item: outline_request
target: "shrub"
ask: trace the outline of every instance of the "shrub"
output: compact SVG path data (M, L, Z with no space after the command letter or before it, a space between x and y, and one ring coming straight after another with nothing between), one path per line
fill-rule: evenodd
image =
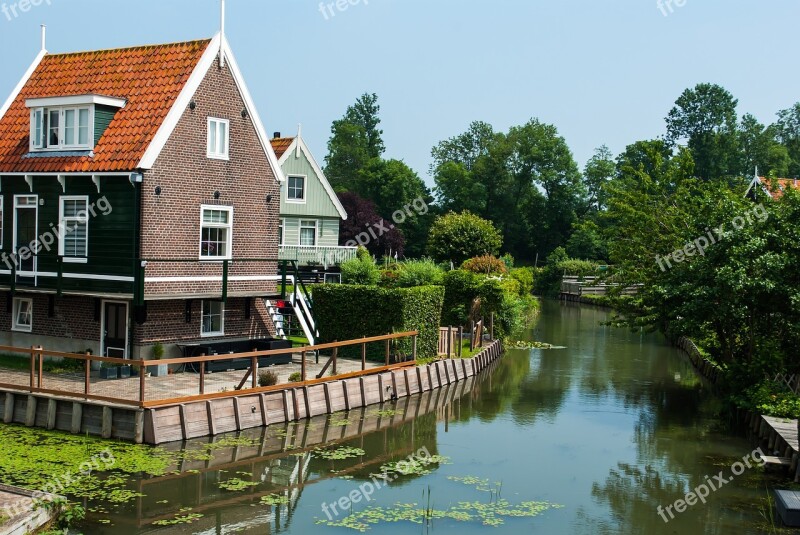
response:
M515 259L514 258L511 254L507 253L506 253L499 258L505 263L507 269L510 270L514 267L515 263Z
M534 288L534 268L527 267L525 268L515 268L510 270L509 276L520 283L520 296L525 296L532 295Z
M397 274L396 282L397 286L406 288L413 287L435 285L441 285L443 280L444 273L431 259L423 259L421 260L410 260L405 262L400 265Z
M344 284L359 285L366 285L368 286L375 285L381 280L381 273L376 264L374 258L367 253L366 255L360 254L357 258L346 261L341 266L342 281Z
M551 297L555 297L559 295L561 290L561 283L564 275L569 275L582 277L597 274L598 263L589 261L573 259L568 256L563 248L559 247L552 252L548 258L540 277L535 278L535 290L537 294Z
M278 383L278 377L276 373L272 371L264 370L259 372L258 379L259 386L264 387L273 386Z
M152 346L152 355L154 360L160 360L163 356L165 351L164 348L163 344L160 342L158 342Z
M290 383L294 383L301 382L302 378L302 376L301 372L294 372L289 376L288 381Z
M445 290L443 310L443 324L448 326L465 325L469 322L469 310L474 299L478 297L480 284L480 279L476 274L463 270L454 270L445 273L443 282Z
M504 261L491 255L485 255L483 256L475 257L463 262L462 269L476 273L489 275L494 274L503 274L507 273L507 268Z
M490 221L481 218L465 210L461 214L453 213L437 218L430 230L428 244L428 252L436 262L452 262L458 266L469 258L484 255L497 255L502 245L502 238L500 233Z

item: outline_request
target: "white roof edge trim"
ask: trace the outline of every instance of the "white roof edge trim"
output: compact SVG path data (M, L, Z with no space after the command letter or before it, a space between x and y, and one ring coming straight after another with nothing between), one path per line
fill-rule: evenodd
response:
M289 155L298 144L308 160L321 183L339 213L342 220L348 220L348 215L335 192L330 184L321 168L301 136L297 136L290 147L284 154L282 161Z
M280 183L284 183L286 180L262 121L240 70L238 64L227 40L223 36L222 41L222 45L228 68L230 69L236 84L244 101L246 110L251 118L260 142L264 151L273 170L273 174L276 180Z
M39 107L57 106L80 105L91 104L104 105L123 109L127 102L127 99L94 94L88 94L82 95L59 97L50 97L26 99L26 107L30 108Z
M38 67L42 60L47 54L47 50L41 50L36 57L8 98L0 109L0 121L4 117L8 110L27 83L32 75Z
M169 140L177 125L209 70L217 58L220 44L220 36L218 33L208 45L201 58L185 85L144 154L137 168L151 170L155 162Z

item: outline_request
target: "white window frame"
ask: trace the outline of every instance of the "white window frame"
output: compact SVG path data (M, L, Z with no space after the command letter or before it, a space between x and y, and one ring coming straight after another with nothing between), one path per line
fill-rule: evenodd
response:
M229 160L230 146L230 120L213 117L208 117L207 142L207 157L210 159ZM212 148L212 128L215 133L216 146ZM220 126L225 124L225 135L220 137ZM224 142L224 150L220 151L219 143L221 138Z
M88 263L89 243L89 196L59 196L59 231L61 235L58 245L58 255L63 258L64 263ZM68 256L65 255L65 240L67 225L73 222L82 222L86 224L85 248L86 256L82 257ZM84 201L86 205L85 217L72 217L66 218L64 215L64 201Z
M299 224L298 241L298 245L302 247L317 247L319 242L319 221L310 219L301 219ZM303 230L310 228L310 225L305 225L305 223L309 223L314 222L314 245L303 245L302 240Z
M93 105L85 106L71 106L56 106L32 108L30 112L30 151L35 152L76 150L89 151L94 149L94 120L95 110ZM75 143L66 144L66 111L75 111ZM51 129L49 118L51 112L59 113L58 144L48 144ZM80 113L83 109L88 111L88 119L87 144L78 143L80 135ZM41 117L41 123L37 122L37 117ZM40 124L41 130L36 130Z
M298 204L304 204L307 202L308 192L308 179L307 175L291 174L286 177L287 190L286 201L287 203ZM290 186L292 178L297 179L302 179L303 183L302 190L303 194L302 198L296 199L291 198L290 193Z
M285 225L286 219L281 217L279 220L279 241L278 246L284 246L285 242L286 224ZM0 226L0 248L2 248L1 241L2 243L2 229ZM2 203L2 196L0 196L0 203ZM1 207L0 208L0 217L2 216Z
M203 299L201 302L201 313L200 317L201 327L200 329L201 337L215 337L224 336L225 326L225 304L221 301L210 299ZM218 303L220 307L220 331L216 331L204 332L204 321L206 310L206 303Z
M202 261L215 261L232 260L233 244L233 229L234 213L233 206L201 205L200 214L199 251L199 259ZM203 232L204 228L223 228L227 230L227 248L226 255L222 256L205 256L202 254L203 244ZM204 214L205 210L226 211L229 213L228 224L212 223L208 223L204 222Z
M33 298L26 298L14 297L12 308L13 312L12 323L12 331L32 333L33 327ZM23 303L26 303L28 307L28 312L30 316L30 324L27 325L18 323L20 309Z

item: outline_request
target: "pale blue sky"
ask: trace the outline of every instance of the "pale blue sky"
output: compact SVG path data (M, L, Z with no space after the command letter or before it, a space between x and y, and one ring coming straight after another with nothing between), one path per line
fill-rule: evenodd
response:
M346 10L322 16L319 0L228 0L227 34L269 133L295 133L297 123L303 123L304 136L319 160L324 158L331 123L363 92L376 92L380 98L388 156L403 159L426 178L433 144L463 131L472 120L485 120L501 130L535 117L556 125L582 166L595 147L605 143L616 153L633 141L663 135L665 115L682 90L699 82L720 83L740 100L740 113L751 112L763 122L772 122L775 112L800 100L800 71L797 67L797 27L800 20L800 1L687 0L664 17L655 0L491 0L353 0ZM54 53L211 37L219 28L218 0L41 0L41 5L15 17L0 14L0 100L4 100L35 56L39 45L39 24L48 24L48 49ZM0 0L10 6L20 0Z

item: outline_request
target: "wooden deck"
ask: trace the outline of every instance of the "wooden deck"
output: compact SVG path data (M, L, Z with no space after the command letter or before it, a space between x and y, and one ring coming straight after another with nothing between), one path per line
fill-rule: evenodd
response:
M750 428L756 435L764 452L764 459L767 465L777 466L783 468L788 468L789 474L793 476L795 482L800 482L800 444L798 436L797 420L764 416L751 419Z

